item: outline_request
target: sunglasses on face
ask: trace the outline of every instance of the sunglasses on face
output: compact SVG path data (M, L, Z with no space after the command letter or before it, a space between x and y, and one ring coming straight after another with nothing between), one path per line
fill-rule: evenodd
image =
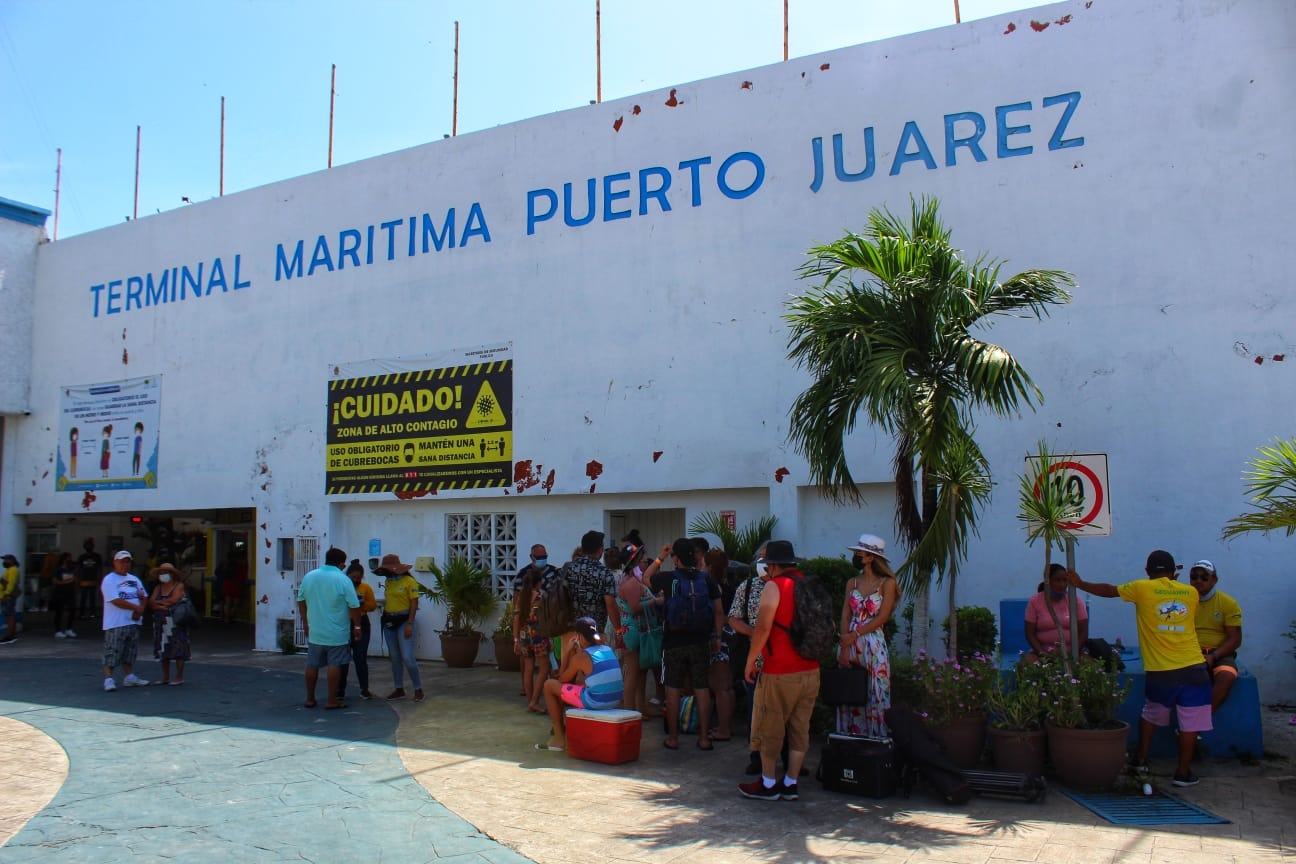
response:
M1196 573L1190 574L1189 579L1191 581L1207 581L1211 578L1209 574L1199 573L1201 574Z

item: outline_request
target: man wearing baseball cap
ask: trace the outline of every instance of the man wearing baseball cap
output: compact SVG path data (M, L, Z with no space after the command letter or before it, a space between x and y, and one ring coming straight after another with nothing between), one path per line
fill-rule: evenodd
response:
M1242 611L1237 601L1229 595L1217 589L1218 577L1216 567L1210 560L1202 559L1191 565L1189 576L1190 584L1199 593L1199 602L1195 622L1199 646L1211 672L1212 680L1211 710L1213 714L1225 700L1238 676L1237 661L1237 649L1242 645Z
M114 667L120 665L125 675L122 686L131 687L147 685L148 681L138 678L133 670L138 648L140 623L147 601L147 593L141 581L131 572L132 558L130 551L122 549L113 556L112 569L103 579L100 586L103 602L104 653L103 658L104 692L111 692L118 689L113 674Z
M3 573L0 577L0 614L5 620L6 631L3 639L0 639L0 644L9 644L16 641L16 606L21 590L21 583L20 572L17 558L11 554L5 554L0 562L3 567Z
M1211 678L1198 644L1195 621L1199 600L1197 591L1176 581L1177 568L1171 553L1155 549L1148 557L1145 569L1148 578L1119 585L1084 582L1075 571L1068 571L1068 583L1095 596L1116 597L1135 604L1137 628L1145 672L1145 702L1140 722L1135 774L1146 774L1150 746L1156 727L1169 725L1172 708L1176 712L1179 749L1177 770L1173 778L1174 786L1194 786L1200 779L1190 770L1197 734L1212 730L1211 707Z

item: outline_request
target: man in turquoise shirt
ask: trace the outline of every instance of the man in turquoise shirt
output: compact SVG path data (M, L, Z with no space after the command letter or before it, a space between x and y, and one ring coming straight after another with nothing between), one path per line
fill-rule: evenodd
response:
M326 552L324 565L307 573L298 590L297 599L303 627L308 643L305 676L307 698L304 706L311 709L317 706L315 694L320 668L326 667L328 700L326 709L341 709L346 705L337 698L341 669L351 660L349 647L353 632L359 634L359 601L353 584L341 568L348 558L343 550L331 548Z

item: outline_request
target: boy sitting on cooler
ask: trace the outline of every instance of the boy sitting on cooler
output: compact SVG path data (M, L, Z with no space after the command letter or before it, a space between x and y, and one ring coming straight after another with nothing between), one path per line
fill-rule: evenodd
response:
M559 751L566 749L564 711L566 706L592 710L614 709L620 707L623 695L623 681L620 666L614 651L604 643L593 618L583 617L576 620L564 648L558 678L545 680L543 693L554 732L546 744L536 745L536 749Z

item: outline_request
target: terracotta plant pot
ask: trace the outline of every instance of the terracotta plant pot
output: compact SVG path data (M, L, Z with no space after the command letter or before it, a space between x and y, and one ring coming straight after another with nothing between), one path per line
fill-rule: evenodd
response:
M963 769L973 769L979 763L986 739L987 731L987 715L979 715L974 717L956 718L941 726L929 726L930 730L941 744L946 754L954 764Z
M520 658L514 651L512 636L494 636L493 640L497 670L502 671L519 671L521 667Z
M464 635L455 635L444 633L439 633L442 657L448 667L459 668L468 668L474 665L482 638L481 634L475 633Z
M1043 729L1028 731L1000 729L990 727L989 734L995 770L1032 775L1043 775L1047 750L1047 735Z
M1081 791L1103 791L1112 788L1124 768L1129 725L1121 721L1118 727L1109 729L1076 729L1056 727L1046 724L1049 754L1059 780L1069 787Z

